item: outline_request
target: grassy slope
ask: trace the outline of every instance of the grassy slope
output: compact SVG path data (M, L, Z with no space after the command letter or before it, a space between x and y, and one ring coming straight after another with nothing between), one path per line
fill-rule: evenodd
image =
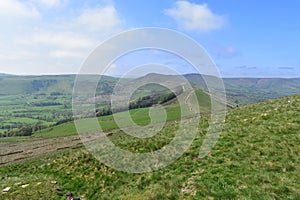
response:
M8 131L15 130L26 124L34 125L37 124L44 126L52 125L61 120L72 117L71 108L72 93L75 75L31 76L16 76L2 75L0 78L0 107L2 111L0 115L0 133L4 133ZM118 79L113 77L103 76L98 85L96 94L98 97L103 94L104 96L110 94L112 91L114 86ZM160 91L162 94L167 91L162 91L162 88L154 85L140 88L133 96L133 99L147 95L154 94ZM98 102L100 108L108 106L108 102L104 101ZM48 105L44 103L55 103L59 105ZM100 77L92 76L88 80L94 79Z
M234 78L228 78L224 80L227 92L226 90L227 95L232 101L236 101L241 105L245 105L257 102L280 97L284 96L288 96L300 93L300 78L292 78L288 79L284 78L240 78L242 79Z
M236 103L240 105L246 105L270 99L278 98L279 97L288 96L300 93L300 78L225 78L223 79L226 90L226 94L229 102ZM206 89L206 85L204 79L200 75L196 74L188 74L184 76L188 79L188 80L205 89ZM213 80L214 78L210 76L203 76L208 79Z
M64 124L63 124L49 128L37 132L32 136L52 137L73 135L78 134L75 127L74 122L69 122ZM136 109L130 110L130 114L134 122L140 125L146 125L151 122L148 114L149 112L149 108L140 108ZM173 101L166 106L167 116L167 121L170 121L174 120L179 119L181 114L179 105L177 101ZM205 113L209 112L210 108L210 98L207 94L202 91L198 89L196 92L198 99L200 99L199 103L199 107L201 112ZM98 117L99 122L101 126L104 131L109 131L117 128L117 124L113 120L113 116L109 115L111 116L106 116ZM127 113L117 113L117 115L124 115Z
M49 199L64 199L64 192L71 191L83 199L222 199L300 199L300 154L300 95L296 95L240 108L229 111L223 133L217 144L209 156L201 160L193 160L192 158L198 155L201 142L207 126L204 117L200 123L199 133L190 149L178 160L166 168L152 173L138 174L132 174L116 171L100 164L84 149L72 150L39 160L0 168L1 178L0 182L1 188L9 186L13 188L6 194L1 194L0 199L38 199L43 196ZM128 146L133 151L146 151L149 147L144 142L136 143L128 138L124 137L120 132L110 137L116 144L122 146ZM157 144L162 145L171 139L173 130L176 126L176 122L168 122L165 133L151 140L150 145ZM30 184L25 188L20 188L24 184ZM50 184L53 179L58 184Z
M57 75L49 76L10 76L0 77L0 94L3 95L10 95L31 94L36 92L40 92L45 93L53 92L53 89L55 87L56 92L60 92L62 87L63 88L67 87L70 89L69 93L70 93L73 86L73 81L75 77L74 75Z
M62 75L58 76L0 76L0 107L2 111L0 115L0 125L13 126L19 123L18 127L25 124L39 124L45 126L53 124L58 121L67 117L70 112L70 91L72 91L74 75ZM44 103L46 102L57 103L62 105L50 106L36 106L35 103ZM1 134L12 129L8 127L1 127L0 132ZM62 94L58 96L51 96L51 93L58 93Z
M35 127L40 126L46 127L52 125L61 120L71 117L71 98L75 75L20 76L6 75L1 74L0 77L0 108L2 112L0 114L0 133L5 133L14 130L18 130L22 126L28 124ZM282 96L300 93L300 79L261 79L263 78L255 79L239 78L229 79L223 79L226 87L227 97L230 104L234 104L244 105ZM98 85L97 92L97 96L111 93L114 85L119 79L116 78L104 76ZM169 80L178 80L177 76L169 76L158 74L150 74L139 79L160 80L157 82ZM133 99L155 93L154 90L159 91L157 87L149 87L141 88L133 95ZM185 76L188 80L205 89L205 83L203 78L196 74L187 74ZM102 101L97 104L100 108L106 107L108 102ZM51 105L45 106L45 103L56 103L59 105ZM91 79L98 78L95 76L91 76ZM205 76L211 79L214 77ZM130 82L134 80L126 80ZM20 122L19 124L14 122Z
M294 78L288 79L280 78L224 78L224 81L228 96L234 100L238 99L242 105L252 103L266 99L295 94L299 94L300 90L299 86L300 84L300 78ZM58 92L66 94L71 94L75 77L75 75L63 75L29 76L0 75L0 95L14 95L40 93L47 93ZM98 93L105 93L115 84L118 79L112 77L104 76L101 82L98 86ZM199 74L187 74L183 76L188 80L205 89L206 85L204 80ZM148 78L153 75L153 79L165 80L168 79L176 79L176 76L169 76L157 74L151 74L142 78ZM209 79L214 79L212 76L204 76ZM252 96L259 93L264 95L260 95ZM96 78L94 75L92 78Z

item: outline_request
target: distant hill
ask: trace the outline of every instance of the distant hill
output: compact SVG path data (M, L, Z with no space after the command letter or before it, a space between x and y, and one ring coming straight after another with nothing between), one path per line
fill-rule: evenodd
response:
M236 104L243 105L251 104L257 102L295 94L300 94L300 78L223 78L227 96L229 101ZM3 74L0 74L0 95L9 95L30 94L43 93L48 94L53 93L72 95L73 86L75 78L75 75L55 75L33 76L19 76ZM105 76L101 79L102 81L98 84L97 95L110 94L112 91L114 86L119 79L113 77ZM207 91L207 87L203 77L207 79L213 80L215 77L204 75L202 76L198 74L187 74L183 76L196 87L199 87ZM135 80L147 79L166 81L170 80L174 80L178 78L177 76L169 75L165 75L152 73L137 79ZM132 79L133 83L136 81Z
M290 79L284 78L244 78L238 79L232 78L228 78L224 80L226 88L227 96L234 101L241 105L251 104L257 102L280 97L293 95L296 94L300 94L300 78L288 78Z
M26 135L30 134L34 131L42 129L59 123L63 123L72 119L72 94L75 77L75 75L58 75L36 76L27 76L3 75L0 78L0 106L1 110L0 115L0 137L3 135ZM114 84L117 82L118 78L104 76L98 85L96 95L111 94ZM108 102L102 102L96 105L100 108L107 106ZM95 76L91 76L90 79L95 78Z
M300 78L223 78L224 83L227 97L229 102L240 105L244 105L251 104L262 101L270 99L274 99L279 97L288 96L296 94L300 94ZM215 79L211 76L202 76L198 74L188 74L184 75L188 80L206 90L207 90L207 87L203 77L207 79Z
M41 93L48 94L53 93L68 94L72 94L74 82L76 75L54 75L32 76L19 76L12 75L8 76L0 77L0 95L9 95L32 94ZM117 82L118 78L104 76L101 83L99 83L98 88L98 93L107 93L107 90L111 89L111 86ZM95 78L97 76L91 76L91 78Z
M42 129L59 123L60 124L72 119L72 95L74 83L76 75L55 75L33 76L18 76L14 75L0 74L0 106L1 110L0 117L0 135L10 133L14 135L21 129L25 130L29 132ZM136 79L122 79L114 77L103 76L98 84L96 92L96 108L97 116L106 115L111 113L110 106L110 97L117 82L121 81L120 93L118 103L120 107L119 112L125 109L123 95L127 95L128 88L132 87L137 89L133 94L130 100L130 108L148 107L158 103L165 103L181 93L186 86L186 82L179 76L152 73ZM230 107L233 107L250 104L270 99L296 94L300 94L300 78L287 79L279 78L224 78L227 100L226 104ZM200 89L208 94L208 90L206 85L205 80L209 80L213 83L217 77L195 74L187 74L182 76L187 79L195 89ZM176 94L175 96L168 88L160 86L155 83L161 83L168 84ZM91 80L98 80L100 77L93 75L87 75L87 83ZM150 84L136 88L138 84L142 85L147 82L153 82Z

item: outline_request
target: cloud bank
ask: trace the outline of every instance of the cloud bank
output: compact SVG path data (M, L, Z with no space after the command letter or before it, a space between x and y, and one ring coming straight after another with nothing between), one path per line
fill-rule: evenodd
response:
M222 16L215 14L208 8L207 4L196 4L185 1L177 1L174 6L173 8L167 9L164 13L168 16L172 17L177 22L180 27L186 30L193 31L198 31L203 32L219 29L224 26L225 22L225 18Z
M73 7L68 0L28 0L24 1L18 0L10 0L8 1L0 1L0 21L2 24L2 35L0 35L0 63L2 72L13 73L19 74L18 69L22 66L29 73L33 72L44 74L56 72L60 73L66 70L74 72L78 71L80 65L89 53L93 49L104 39L122 30L124 24L119 15L114 5L101 2L95 6ZM24 74L24 70L20 70L20 74Z

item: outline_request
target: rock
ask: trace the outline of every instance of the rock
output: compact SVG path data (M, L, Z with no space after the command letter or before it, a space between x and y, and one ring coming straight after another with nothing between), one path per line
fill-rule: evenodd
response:
M12 187L7 187L3 189L3 192L8 192L11 188Z
M25 184L20 187L25 188L29 186L29 184Z
M41 184L43 182L37 182L36 184L37 186Z
M51 181L51 184L57 184L57 181Z

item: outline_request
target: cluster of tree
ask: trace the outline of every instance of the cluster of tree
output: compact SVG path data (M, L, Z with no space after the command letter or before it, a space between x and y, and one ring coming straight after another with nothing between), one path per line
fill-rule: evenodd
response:
M28 136L32 135L33 132L33 128L29 125L24 125L24 126L17 130L13 130L8 132L7 135L8 137L19 136Z
M170 93L160 98L160 104L166 103L167 102L175 98L176 98L176 94L172 93Z
M54 126L55 126L65 123L72 121L73 121L73 118L71 117L69 117L64 119L57 121L59 122L56 122Z
M129 108L130 109L141 108L145 107L149 107L156 104L162 104L171 100L177 97L177 95L181 94L183 91L183 89L181 88L177 88L175 92L169 92L167 93L163 92L159 93L149 96L142 97L133 102L130 103Z
M39 123L37 123L32 125L30 124L23 124L20 128L8 131L4 133L0 134L0 137L5 137L22 136L29 136L33 134L33 132L40 130L41 130L47 127Z
M60 92L59 92L53 92L49 95L54 96L59 96L64 94Z
M13 111L13 114L8 114L4 117L12 116L10 117L23 118L29 118L38 120L43 121L51 122L55 122L60 119L62 118L67 119L65 118L70 118L72 115L72 111L56 111L44 110L44 113L49 113L44 115L40 115L34 110L22 110L21 114L20 111ZM66 107L69 105L65 105Z
M33 132L41 130L49 127L49 125L44 125L42 121L38 121L38 122L34 124L30 124L21 122L12 122L9 124L4 124L0 126L0 129L5 130L6 130L3 134L0 133L0 137L24 136L30 136ZM73 120L71 112L67 112L63 114L56 113L52 113L52 115L48 116L35 116L37 117L26 115L23 117L29 117L29 118L41 120L51 122L56 122L53 126L59 125ZM22 118L22 115L17 115Z
M96 115L97 117L111 115L112 113L111 106L106 107L101 109L96 109Z
M31 102L30 105L33 106L52 106L63 105L61 103L57 102Z
M1 129L5 129L9 130L19 128L21 128L24 124L20 122L11 122L11 124L6 124L1 126Z
M133 109L140 108L150 107L156 104L162 104L173 99L177 97L178 94L182 93L182 90L178 90L176 93L176 94L172 92L168 93L160 93L152 95L141 97L134 101L129 103L129 109ZM116 108L112 111L110 104L109 106L100 109L96 109L96 115L97 117L102 116L110 115L113 113L120 112L128 110L128 108L122 107Z

